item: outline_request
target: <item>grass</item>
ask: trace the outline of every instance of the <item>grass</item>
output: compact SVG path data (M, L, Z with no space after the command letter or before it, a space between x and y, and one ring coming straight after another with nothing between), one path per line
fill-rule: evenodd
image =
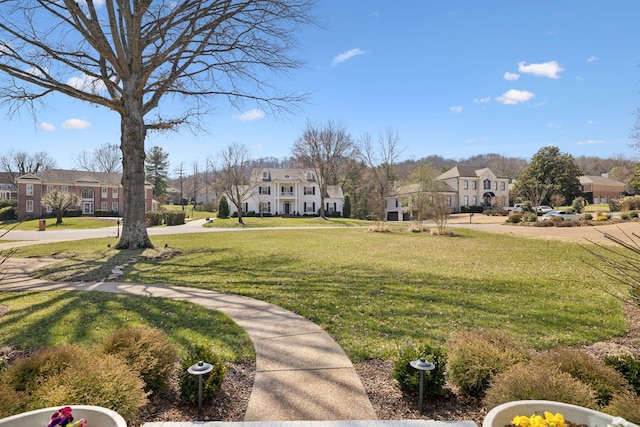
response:
M371 226L374 222L362 220L345 218L331 218L323 219L316 217L297 217L293 218L273 217L243 217L243 221L244 225L238 223L238 218L233 218L221 219L213 217L213 222L204 226L219 228L261 228L284 227L293 227L297 228L304 227L366 227Z
M62 225L56 225L56 218L45 218L47 231L48 230L81 229L103 228L104 227L116 226L116 218L85 217L64 217ZM38 231L39 227L39 219L32 220L24 221L16 226L13 230ZM17 223L14 222L4 222L0 224L0 232L5 229L8 229Z
M227 316L186 302L157 298L110 294L99 292L55 292L0 292L0 313L7 309L0 317L0 344L24 349L59 345L71 342L83 345L90 345L100 340L104 335L127 326L138 327L155 327L163 330L182 353L197 343L211 343L224 360L253 360L255 356L251 342L247 334Z
M516 333L538 349L595 342L623 334L626 326L620 302L597 289L599 279L583 260L586 253L575 244L547 240L521 239L512 236L459 229L456 237L442 237L404 232L390 233L370 233L358 228L325 229L265 230L158 236L152 238L154 244L179 249L180 255L167 259L142 259L126 270L125 280L131 282L191 286L241 294L274 303L307 317L325 328L338 342L354 361L371 357L392 358L403 341L428 339L441 344L452 331L476 328L500 328ZM93 270L116 261L123 254L107 247L108 239L93 239L78 245L72 242L21 248L18 256L58 254L68 260L49 269L47 273L56 278L75 270L78 278L90 278Z

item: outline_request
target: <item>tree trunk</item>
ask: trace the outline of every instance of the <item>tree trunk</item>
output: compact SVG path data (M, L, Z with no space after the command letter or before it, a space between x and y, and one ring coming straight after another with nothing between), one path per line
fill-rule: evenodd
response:
M121 115L121 145L123 169L122 180L124 204L123 226L121 237L116 246L117 249L129 249L152 248L153 246L148 236L145 221L145 203L146 197L145 186L145 147L144 147L146 131L141 100L130 99L125 101L125 113Z

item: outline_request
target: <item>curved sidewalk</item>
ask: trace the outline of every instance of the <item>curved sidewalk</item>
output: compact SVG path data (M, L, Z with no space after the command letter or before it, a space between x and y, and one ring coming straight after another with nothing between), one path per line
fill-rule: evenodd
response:
M252 339L256 354L256 372L253 386L245 416L245 421L349 420L376 420L377 416L367 396L363 385L350 360L338 344L316 324L294 313L277 306L247 297L187 287L169 287L156 285L112 282L88 282L64 283L40 281L29 277L28 272L39 268L38 260L28 259L11 259L3 265L4 275L0 280L0 291L53 290L67 290L98 291L185 300L227 314L247 332Z

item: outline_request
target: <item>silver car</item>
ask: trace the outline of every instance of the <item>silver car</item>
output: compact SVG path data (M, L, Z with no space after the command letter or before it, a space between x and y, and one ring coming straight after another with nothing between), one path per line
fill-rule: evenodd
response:
M581 219L581 215L575 212L571 211L561 211L553 210L549 212L548 212L542 216L542 220L548 220L552 218L553 217L560 217L564 220L579 220Z

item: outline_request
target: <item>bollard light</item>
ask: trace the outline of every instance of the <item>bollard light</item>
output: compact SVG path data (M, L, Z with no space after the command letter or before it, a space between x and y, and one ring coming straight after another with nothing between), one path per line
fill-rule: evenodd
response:
M409 363L414 368L420 371L419 390L419 412L421 416L423 412L424 381L424 371L430 371L435 369L435 365L425 360L425 358L420 358Z
M199 362L189 367L186 371L190 374L199 376L198 377L198 419L202 418L202 376L207 373L211 372L213 368L213 365L202 361Z

